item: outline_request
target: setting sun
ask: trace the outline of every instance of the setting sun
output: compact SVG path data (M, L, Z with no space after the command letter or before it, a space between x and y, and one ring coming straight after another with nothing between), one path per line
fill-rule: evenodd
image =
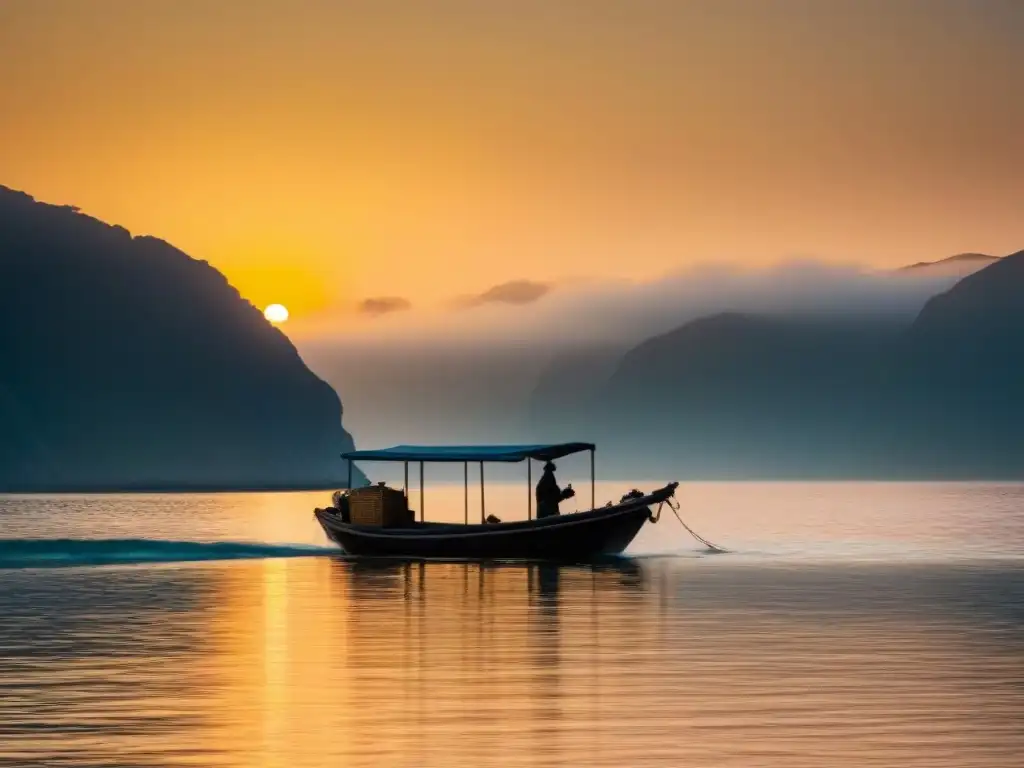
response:
M289 317L289 313L286 307L280 304L271 304L265 308L264 313L266 319L272 323L278 324L287 321Z

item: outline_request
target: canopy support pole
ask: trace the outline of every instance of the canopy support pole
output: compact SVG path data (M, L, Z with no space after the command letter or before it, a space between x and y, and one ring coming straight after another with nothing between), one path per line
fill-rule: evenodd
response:
M352 461L350 458L347 462L348 466L348 472L347 489L350 490L352 489L353 465Z
M422 460L420 463L420 521L424 522L424 463Z
M526 460L527 466L528 492L528 520L532 520L532 503L533 499L532 478L532 465L531 460L528 456Z
M403 462L404 466L404 481L403 490L408 501L409 493L409 461Z
M591 448L590 452L591 474L592 498L592 502L591 509L596 508L596 482L595 459L595 450Z
M485 503L484 480L484 462L480 461L480 481L481 503L481 523L485 523Z
M468 525L468 461L464 463L464 523Z

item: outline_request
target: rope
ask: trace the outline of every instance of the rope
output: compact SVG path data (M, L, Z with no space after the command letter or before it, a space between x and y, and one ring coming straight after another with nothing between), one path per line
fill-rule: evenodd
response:
M663 501L658 504L656 513L652 514L648 511L648 518L651 523L657 523L660 519L662 506L666 503Z
M678 511L681 505L677 503L673 504L671 499L667 499L667 503L672 510L676 518L686 531L690 533L693 538L706 546L711 550L720 553L724 553L728 551L724 548L716 545L705 539L692 530L682 519ZM659 504L657 516L651 518L653 522L657 522L661 512L661 504Z

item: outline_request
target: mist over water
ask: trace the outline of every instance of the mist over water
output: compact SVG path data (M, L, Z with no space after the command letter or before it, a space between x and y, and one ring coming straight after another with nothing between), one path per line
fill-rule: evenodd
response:
M807 259L760 270L744 270L720 264L706 264L648 282L564 279L528 304L487 303L463 309L446 305L417 307L357 322L342 319L314 333L295 328L295 340L307 364L337 390L345 406L345 422L360 447L412 442L489 442L496 443L588 439L581 434L565 434L556 426L530 419L538 389L553 370L579 380L563 394L580 401L605 381L631 347L702 317L727 311L796 317L813 324L856 323L868 328L895 329L907 327L928 299L947 289L979 265L950 265L895 272L869 271L859 267L829 265Z
M71 556L116 550L123 561L54 568L25 563L0 570L0 766L63 765L79 768L147 766L422 766L446 768L489 766L803 766L1016 767L1024 742L1018 719L1024 708L1024 485L1014 484L697 483L680 486L681 513L689 525L730 552L711 556L668 515L644 529L623 558L592 567L457 563L387 564L352 561L333 555L310 513L329 501L329 493L306 493L0 497L1 559L21 547ZM424 494L428 520L462 520L465 498L460 482L429 482ZM525 516L526 481L486 486L486 510L509 520ZM598 483L599 502L648 483ZM589 498L584 467L565 464L565 475ZM478 489L471 479L468 515L480 515Z

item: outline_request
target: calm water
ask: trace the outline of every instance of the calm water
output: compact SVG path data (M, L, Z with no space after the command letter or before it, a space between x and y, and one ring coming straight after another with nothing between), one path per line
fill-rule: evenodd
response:
M708 555L669 515L643 531L623 561L598 568L468 564L360 565L335 556L310 514L329 494L0 497L0 766L30 766L483 766L1020 766L1024 742L1024 485L737 484L683 486L683 518L698 532L731 552ZM462 488L427 491L431 517L463 517ZM525 488L490 489L487 511L514 519ZM599 487L599 502L628 489Z

